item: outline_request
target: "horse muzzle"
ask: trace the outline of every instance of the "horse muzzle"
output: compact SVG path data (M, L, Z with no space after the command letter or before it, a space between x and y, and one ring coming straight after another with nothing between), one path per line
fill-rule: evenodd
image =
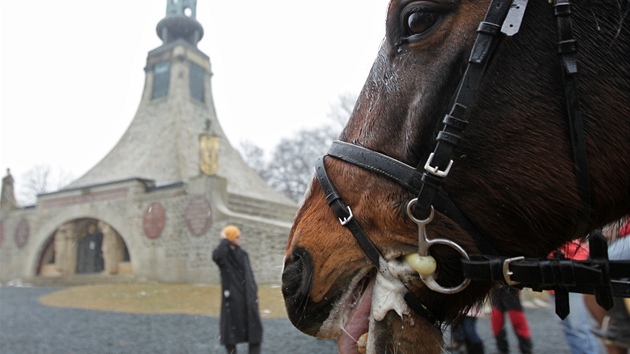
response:
M295 327L309 335L321 338L332 338L337 337L339 353L347 354L403 352L415 352L418 335L429 336L435 335L435 340L430 341L432 347L423 352L430 353L439 353L441 335L438 330L415 315L407 306L403 298L406 288L402 283L401 278L413 277L417 278L417 273L403 261L384 262L378 270L373 267L365 267L352 270L349 274L335 280L324 296L317 296L321 300L313 301L313 280L316 275L313 268L312 256L306 249L297 247L286 258L282 278L283 282L282 289L289 318Z
M328 301L313 302L311 296L313 274L314 270L312 257L308 251L302 248L295 248L291 254L286 258L282 275L282 290L289 319L296 328L305 333L312 336L318 336L323 322L328 318L333 306L335 296Z

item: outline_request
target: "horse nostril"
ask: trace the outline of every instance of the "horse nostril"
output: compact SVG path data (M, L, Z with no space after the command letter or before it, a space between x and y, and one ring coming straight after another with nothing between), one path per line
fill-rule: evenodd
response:
M304 248L295 248L290 256L286 259L282 276L282 291L288 306L293 302L297 301L300 302L306 300L302 297L307 297L310 292L313 264L310 254Z
M340 293L339 291L334 292L328 296L323 301L313 302L311 297L312 285L314 270L314 263L311 254L304 248L296 247L285 261L284 269L282 275L282 290L289 319L296 328L309 335L316 336L319 332L322 325L328 318L338 300Z

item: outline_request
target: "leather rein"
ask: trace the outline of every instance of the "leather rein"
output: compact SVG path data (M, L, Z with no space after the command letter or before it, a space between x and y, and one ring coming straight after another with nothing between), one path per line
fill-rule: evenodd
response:
M434 278L434 274L420 274L421 280L432 290L440 293L453 294L464 290L472 280L496 282L518 287L529 287L536 291L555 290L556 300L556 313L563 319L569 314L568 292L594 293L599 304L608 310L613 304L613 296L630 297L630 285L628 269L630 262L608 260L607 243L599 230L590 235L590 260L578 261L559 258L547 259L535 259L520 257L501 257L487 239L456 205L442 188L453 163L452 156L468 123L465 117L467 109L474 101L487 66L502 37L517 34L528 0L492 0L485 17L477 29L477 36L464 74L460 82L450 112L442 119L443 129L438 133L436 146L425 163L415 168L385 155L357 145L339 141L333 143L327 155L381 175L397 183L418 196L407 205L407 215L418 225L419 253L420 257L429 257L429 248L435 244L442 244L455 249L461 256L464 282L451 288L441 286ZM570 0L554 0L553 5L558 34L558 52L562 66L569 130L573 148L574 170L582 203L578 235L586 233L586 224L591 208L591 193L588 172L584 127L577 90L577 45L572 28ZM379 269L383 268L384 258L354 217L352 211L328 177L323 157L316 162L316 176L326 196L327 202L343 226L348 228L370 261ZM470 255L460 246L449 239L428 239L425 227L432 221L435 210L454 221L472 237L481 254ZM442 321L410 291L403 297L411 309L438 328Z

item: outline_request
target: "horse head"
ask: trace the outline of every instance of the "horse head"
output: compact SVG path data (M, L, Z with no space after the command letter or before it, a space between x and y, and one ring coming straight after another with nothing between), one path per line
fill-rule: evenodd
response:
M385 38L348 123L330 152L318 165L317 174L296 217L288 242L283 273L283 292L290 320L300 331L322 338L338 337L339 353L440 353L442 345L441 324L452 320L485 297L492 283L475 281L468 283L462 272L462 259L487 247L506 257L521 256L542 257L569 240L630 213L630 107L628 11L628 1L579 2L572 7L542 1L392 0L388 8ZM579 97L579 113L583 117L584 147L589 169L576 172L573 142L567 124L567 97ZM427 208L422 188L445 180L436 189L454 208ZM430 155L439 144L451 144L450 161L444 166ZM567 93L565 71L577 61L577 93ZM503 25L521 27L515 36L497 35L495 19L500 18ZM470 93L463 115L456 103L472 81L478 88ZM446 125L467 126L464 134L441 133ZM481 71L468 75L472 62L487 55ZM415 166L427 166L419 188L413 172ZM586 176L589 182L586 194L577 176ZM580 44L577 52L570 45L565 32ZM525 12L521 22L505 23L520 13ZM484 47L488 32L496 40ZM493 13L502 6L501 16ZM482 243L474 234L484 235Z

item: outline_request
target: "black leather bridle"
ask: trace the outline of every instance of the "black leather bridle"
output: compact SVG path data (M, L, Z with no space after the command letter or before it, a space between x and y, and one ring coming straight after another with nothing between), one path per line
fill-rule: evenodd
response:
M443 127L437 136L436 146L426 161L415 168L382 154L354 144L334 141L327 155L376 173L396 182L418 196L407 205L407 214L419 227L419 255L428 256L428 248L435 244L443 244L455 249L461 254L464 282L453 288L442 287L433 279L433 275L420 275L425 285L437 292L452 294L463 290L471 280L493 281L519 287L529 287L537 291L554 289L556 296L556 311L562 319L569 313L568 292L594 293L599 304L608 310L613 304L613 296L630 297L630 274L630 262L608 261L605 238L597 231L589 237L591 258L587 261L576 261L564 259L527 259L523 257L502 258L473 223L459 209L442 188L453 163L452 156L460 141L467 124L466 111L476 98L487 65L502 37L517 34L528 0L492 0L485 17L477 29L477 36L465 71L453 100L452 108L442 121ZM587 162L584 127L577 89L577 45L573 33L570 0L554 0L553 7L557 22L558 40L558 53L561 60L569 129L573 149L574 169L582 203L578 235L587 234L586 225L591 209L591 194ZM382 266L383 257L356 220L352 212L329 178L322 158L316 164L316 175L330 206L342 225L349 229L368 258L378 268ZM446 239L428 239L425 227L432 220L435 209L458 224L469 234L482 254L470 255L456 243ZM404 298L410 308L436 326L440 325L440 319L408 290Z

